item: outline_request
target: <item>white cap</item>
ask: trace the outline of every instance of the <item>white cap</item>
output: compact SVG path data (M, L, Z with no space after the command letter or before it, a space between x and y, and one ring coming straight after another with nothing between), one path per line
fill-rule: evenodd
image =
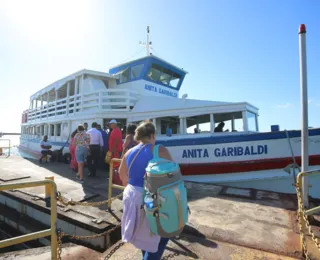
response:
M108 123L111 124L117 124L117 121L114 119L113 119Z

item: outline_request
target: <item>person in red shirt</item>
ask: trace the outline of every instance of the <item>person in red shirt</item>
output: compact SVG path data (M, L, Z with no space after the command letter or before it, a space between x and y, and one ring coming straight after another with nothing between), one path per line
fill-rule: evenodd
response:
M117 121L114 119L112 119L109 123L109 124L112 129L112 131L111 131L108 144L109 144L109 151L111 151L112 155L111 154L111 159L116 158L121 158L122 146L122 133L120 129L118 128ZM120 164L118 163L114 163L114 167L118 167Z

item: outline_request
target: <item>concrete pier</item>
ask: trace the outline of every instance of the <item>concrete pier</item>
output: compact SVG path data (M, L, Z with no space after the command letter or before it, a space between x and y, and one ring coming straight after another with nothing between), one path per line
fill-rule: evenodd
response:
M297 200L295 196L291 195L251 189L244 189L187 182L189 202L191 213L189 222L181 236L170 240L163 258L184 259L301 259L299 231L296 214L297 206ZM58 189L65 198L77 201L101 201L107 199L108 189L108 173L100 170L97 177L92 179L85 178L85 183L81 185L75 181L75 175L67 164L51 163L39 165L37 161L13 156L6 159L0 160L0 184L30 180L38 180L50 176L54 176ZM114 227L121 218L121 200L115 200L110 211L106 210L108 205L97 207L70 206L66 207L58 203L58 227L67 233L80 235L97 234ZM141 259L141 252L129 244L122 243L120 239L120 230L118 229L109 236L89 242L72 240L73 245L65 241L63 252L63 259ZM44 226L48 225L46 215L50 214L44 200L44 187L14 191L8 191L0 194L0 203L26 217L33 218ZM0 259L19 259L50 259L50 249L45 247L40 249L31 249L21 252L9 253L0 255ZM320 259L320 254L308 237L308 247L315 259ZM10 224L8 217L5 212L0 211L0 220ZM114 195L120 194L121 190L115 190ZM79 252L86 252L86 258ZM42 250L41 257L38 250Z

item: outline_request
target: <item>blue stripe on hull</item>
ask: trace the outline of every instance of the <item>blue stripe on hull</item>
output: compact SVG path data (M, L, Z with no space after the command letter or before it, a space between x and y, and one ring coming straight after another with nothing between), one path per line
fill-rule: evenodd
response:
M270 140L283 139L287 138L285 131L279 132L257 133L248 134L232 135L221 136L199 137L195 138L175 139L173 137L166 140L157 141L157 144L161 144L167 147L180 146L204 145L211 144L231 143L242 142L246 142L266 140ZM297 130L298 131L288 131L289 137L292 138L297 138L301 137L301 131ZM315 129L309 129L309 136L315 136L320 135L320 128ZM49 141L53 145L62 147L64 144L67 148L69 145L69 143L65 145L65 142L59 142ZM39 139L28 140L29 142L41 143ZM23 140L27 141L27 140L22 138Z
M286 139L286 132L282 131L280 132L257 133L249 134L232 135L224 136L220 136L200 137L196 138L176 139L170 139L162 141L158 141L157 143L168 147L173 146L179 146L200 145L213 144L230 143L243 142L258 141L265 140ZM289 137L292 138L297 138L301 137L301 131L288 131ZM310 129L309 132L309 136L315 136L320 135L320 129Z

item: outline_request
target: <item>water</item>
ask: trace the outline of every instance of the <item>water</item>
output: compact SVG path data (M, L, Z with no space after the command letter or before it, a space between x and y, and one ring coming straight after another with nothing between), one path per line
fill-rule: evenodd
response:
M10 150L10 155L17 156L22 156L20 157L35 159L29 154L25 153L21 151L19 151L18 147L20 143L20 136L14 135L7 135L0 138L0 147L8 147L9 143L8 139L9 140L10 140L11 149ZM9 151L7 150L9 149L3 149L3 152L7 155Z

